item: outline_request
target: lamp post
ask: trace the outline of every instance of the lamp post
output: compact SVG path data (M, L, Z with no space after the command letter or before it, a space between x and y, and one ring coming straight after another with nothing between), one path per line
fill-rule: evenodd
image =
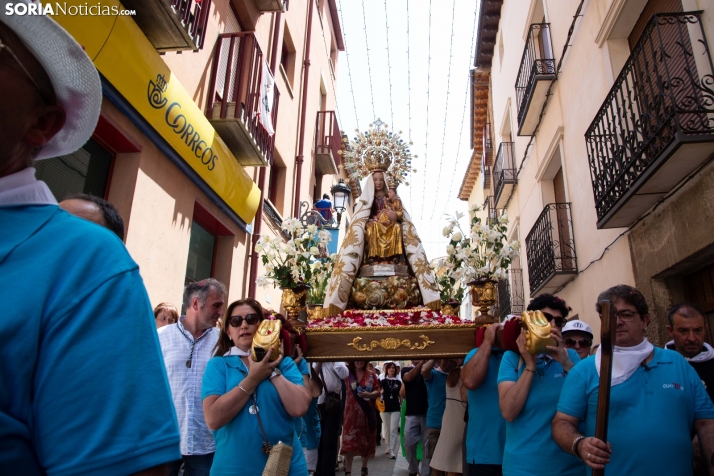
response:
M337 214L337 227L340 227L341 216L346 210L351 194L351 189L345 184L343 179L341 177L337 183L330 189L333 199L333 207Z

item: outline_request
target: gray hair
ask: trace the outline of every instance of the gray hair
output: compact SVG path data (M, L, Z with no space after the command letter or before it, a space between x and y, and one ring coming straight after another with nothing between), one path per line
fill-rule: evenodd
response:
M223 283L213 278L208 278L203 280L189 283L185 286L183 297L183 304L185 308L189 308L194 298L198 298L202 309L205 305L206 299L212 290L220 293L225 296L227 292L226 288Z

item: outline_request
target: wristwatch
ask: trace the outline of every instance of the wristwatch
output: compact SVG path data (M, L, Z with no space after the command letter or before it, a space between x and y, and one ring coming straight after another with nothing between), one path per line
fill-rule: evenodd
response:
M272 373L269 379L282 375L282 373L278 367L277 367L275 368L274 368Z

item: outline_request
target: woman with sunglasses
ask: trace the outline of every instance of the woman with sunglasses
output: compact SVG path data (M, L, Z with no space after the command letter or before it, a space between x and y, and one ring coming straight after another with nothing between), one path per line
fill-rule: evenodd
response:
M304 476L308 472L301 445L295 429L299 420L307 411L311 398L304 386L301 374L291 357L280 356L270 363L272 349L268 350L264 358L258 362L251 359L251 348L254 334L263 318L263 310L260 303L252 299L244 299L230 304L222 321L221 334L216 345L215 357L209 361L202 381L202 393L204 413L207 425L214 433L216 448L211 474L220 475L250 475L261 474L269 457L264 450L265 438L272 447L279 442L291 445L293 449L289 475Z
M565 348L561 331L570 310L562 299L549 294L542 294L531 301L528 306L529 311L541 310L552 326L551 337L556 341L556 346L549 346L549 354L532 355L526 350L526 331L522 331L517 341L519 352L505 351L499 370L498 381L499 405L506 424L506 438L503 457L502 474L508 476L583 476L585 472L584 464L577 458L562 451L551 437L551 423L555 414L562 387L568 372L580 359L574 350Z

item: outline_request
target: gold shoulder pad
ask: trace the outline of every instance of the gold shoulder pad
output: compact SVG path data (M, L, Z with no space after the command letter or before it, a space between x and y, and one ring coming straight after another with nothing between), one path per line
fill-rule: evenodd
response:
M527 311L523 312L521 317L522 323L526 330L526 343L528 352L532 355L552 352L545 346L556 346L555 340L550 337L551 329L550 323L541 311L537 310L535 311Z
M274 361L278 359L280 355L280 338L282 325L280 320L276 319L274 320L264 319L260 324L253 338L253 345L251 351L251 356L254 361L259 361L263 359L256 355L256 348L262 349L267 353L268 349L272 348L273 350L270 357L270 361Z

